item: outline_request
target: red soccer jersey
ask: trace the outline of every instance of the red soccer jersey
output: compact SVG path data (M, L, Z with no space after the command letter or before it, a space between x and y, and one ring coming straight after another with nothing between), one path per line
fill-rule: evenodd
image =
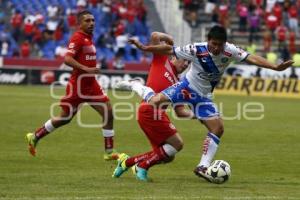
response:
M96 49L93 43L92 39L92 35L89 35L80 31L78 31L74 33L69 42L67 54L65 54L73 57L73 58L81 64L91 68L95 68L96 66ZM81 84L81 88L86 88L90 86L95 79L95 76L91 75L89 75L85 77L80 81ZM84 74L85 73L81 70L77 69L73 69L72 76L71 74L70 82L76 85L77 86L76 80L77 81L80 75Z
M153 58L146 85L154 90L155 93L158 93L177 82L178 80L177 73L175 68L170 62L168 58L168 56L154 54Z

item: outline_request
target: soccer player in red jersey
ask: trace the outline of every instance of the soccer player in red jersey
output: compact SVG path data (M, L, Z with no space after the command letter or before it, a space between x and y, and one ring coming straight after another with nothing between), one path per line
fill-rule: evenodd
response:
M90 12L85 10L78 13L77 17L79 25L78 30L74 33L69 42L67 53L64 60L65 64L73 68L73 71L66 88L66 95L61 100L60 105L62 109L60 115L50 119L40 128L35 131L35 133L28 133L26 136L29 146L29 151L34 157L36 153L36 146L39 140L44 137L57 128L69 123L76 114L82 103L86 102L102 116L103 122L102 132L104 137L105 149L104 159L107 160L117 159L118 155L113 145L113 135L114 137L112 107L108 97L104 94L102 89L95 78L95 74L97 74L101 71L96 67L96 49L93 43L92 39L95 22L94 17Z
M173 160L176 153L182 149L183 145L182 139L175 127L170 121L165 111L166 106L158 108L145 102L142 102L139 107L138 112L138 123L146 135L152 146L152 150L142 154L130 157L124 153L119 155L118 164L113 174L113 177L119 178L129 167L134 166L135 173L138 180L148 181L147 170L154 165L163 162L169 162ZM178 75L188 67L189 63L187 60L182 59L178 59L174 56L170 56L155 54L153 54L153 58L146 85L152 88L156 93L161 91L170 86L178 81ZM158 48L163 48L166 44L173 45L173 41L172 37L166 34L158 32L153 32L151 36L151 41L150 45ZM173 106L178 117L191 118L193 117L193 113L185 108L181 105ZM134 39L130 39L129 42L139 47L141 43ZM158 50L155 47L154 50ZM149 52L153 52L150 49Z

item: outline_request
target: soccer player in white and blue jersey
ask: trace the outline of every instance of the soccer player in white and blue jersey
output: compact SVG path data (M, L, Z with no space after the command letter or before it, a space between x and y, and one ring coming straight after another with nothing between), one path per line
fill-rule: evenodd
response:
M160 49L154 46L146 46L140 45L139 48L145 51L155 49L157 53L166 54L173 54L178 58L190 60L192 64L191 67L184 77L177 83L164 90L160 93L156 94L149 88L135 81L124 81L118 84L118 88L130 89L134 91L146 101L154 104L158 106L166 102L170 102L173 104L180 104L184 103L189 105L192 109L195 116L208 128L208 133L203 145L203 152L199 163L193 172L198 176L202 177L209 181L214 181L206 173L208 167L211 163L217 151L221 136L223 135L224 129L222 118L212 100L212 94L215 87L219 81L226 67L233 61L244 62L264 68L280 71L284 70L293 64L293 61L287 61L277 65L270 63L262 57L255 55L251 55L242 49L232 44L227 42L227 37L226 30L220 26L213 26L208 34L208 42L190 44L183 47L174 47L168 46L168 48Z

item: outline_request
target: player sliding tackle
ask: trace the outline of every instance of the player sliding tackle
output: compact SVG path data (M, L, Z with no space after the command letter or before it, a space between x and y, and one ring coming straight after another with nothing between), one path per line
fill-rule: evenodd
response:
M118 83L116 87L133 90L148 103L158 106L167 102L175 104L180 103L185 103L190 105L196 117L206 126L208 133L204 141L202 155L199 163L194 170L195 175L204 178L210 182L210 178L206 172L212 161L216 153L222 136L224 131L223 121L219 113L212 100L212 92L219 81L226 67L233 61L244 62L264 68L280 71L284 70L294 63L290 60L276 65L269 62L265 59L257 55L251 55L233 44L227 42L227 36L226 31L223 27L215 26L210 29L208 36L208 41L199 43L190 44L183 47L174 47L170 45L160 46L150 45L146 46L135 40L130 41L140 49L146 51L168 55L174 55L179 59L186 59L192 62L191 67L185 76L177 83L159 93L146 86L143 86L140 82L134 81L123 81Z
M138 108L138 123L146 135L152 146L152 150L148 152L130 157L125 154L121 154L118 160L118 164L113 174L113 177L118 178L130 167L134 166L134 170L136 174L136 179L143 181L148 181L148 172L149 168L162 162L169 162L173 160L176 153L182 149L183 145L182 139L175 127L170 121L165 110L167 106L156 107L143 101ZM178 75L188 67L189 61L182 59L178 59L174 56L161 55L154 53L152 62L147 81L147 85L154 92L158 93L170 86L178 81ZM173 45L173 39L168 35L163 33L155 32L151 34L151 45L156 46L151 50L147 50L150 52L154 52L160 49ZM193 114L190 110L186 110L183 105L173 106L178 117L192 118ZM133 40L130 40L135 44L137 43Z

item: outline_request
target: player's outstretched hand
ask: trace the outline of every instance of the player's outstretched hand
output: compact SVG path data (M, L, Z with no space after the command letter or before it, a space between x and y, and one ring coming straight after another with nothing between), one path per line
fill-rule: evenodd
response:
M291 65L295 62L293 60L290 60L283 62L276 66L276 70L278 71L282 71L286 69L291 66L293 66Z
M88 68L88 67L82 70L89 74L99 74L100 73L100 69L98 68Z
M142 50L143 50L144 45L135 38L129 38L128 41L128 43L135 45L136 47Z

